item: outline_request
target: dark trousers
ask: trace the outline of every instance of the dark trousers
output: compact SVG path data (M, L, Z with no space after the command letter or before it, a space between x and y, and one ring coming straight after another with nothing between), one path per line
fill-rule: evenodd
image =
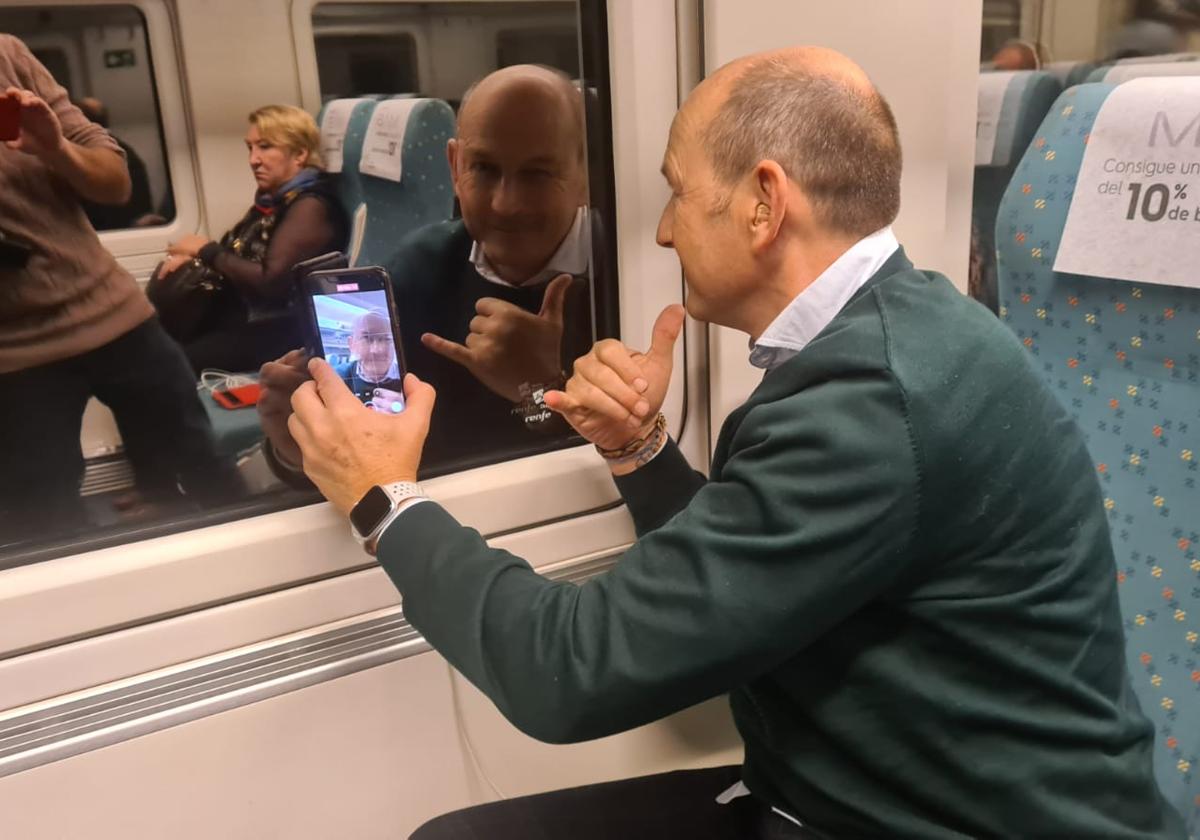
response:
M586 786L484 804L437 817L418 828L408 840L669 840L676 837L692 840L821 840L823 836L794 824L752 796L741 797L723 806L715 798L741 778L740 765L697 770L681 771Z
M88 398L95 396L112 410L140 492L151 500L177 499L182 495L205 506L232 501L243 487L232 460L216 455L211 428L196 390L196 384L181 348L165 332L154 317L108 344L72 358L0 376L0 536L9 537L15 532L80 524L84 513L78 494L85 467L80 444L81 421Z

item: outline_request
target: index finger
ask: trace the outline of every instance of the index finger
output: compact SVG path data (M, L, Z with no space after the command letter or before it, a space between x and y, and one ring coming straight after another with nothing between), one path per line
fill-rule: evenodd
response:
M646 390L648 383L639 367L626 347L615 340L599 342L594 349L596 357L606 365L614 370L624 382L640 393Z
M510 309L519 308L513 304L497 298L489 297L484 297L476 301L476 312L481 315L488 316Z

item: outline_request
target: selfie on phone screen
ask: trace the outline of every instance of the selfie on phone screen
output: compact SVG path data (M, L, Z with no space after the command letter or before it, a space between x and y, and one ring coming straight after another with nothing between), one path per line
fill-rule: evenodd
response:
M388 313L386 292L379 290L314 295L312 301L319 329L322 354L351 390L364 404L382 413L397 414L404 410L403 373Z

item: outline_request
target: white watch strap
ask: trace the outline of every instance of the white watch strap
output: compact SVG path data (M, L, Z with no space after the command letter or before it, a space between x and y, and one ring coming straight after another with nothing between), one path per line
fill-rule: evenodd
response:
M406 499L417 496L422 497L426 495L418 483L412 482L395 482L385 485L381 485L384 490L391 498L394 505L400 504Z
M389 526L406 510L414 505L424 501L429 501L419 484L412 482L396 482L385 485L379 485L392 500L392 509L369 536L360 540L364 548L370 556L375 556L378 543Z

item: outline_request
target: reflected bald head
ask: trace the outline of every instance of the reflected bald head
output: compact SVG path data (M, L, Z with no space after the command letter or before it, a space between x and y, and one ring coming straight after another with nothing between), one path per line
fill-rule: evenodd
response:
M698 140L705 148L717 180L729 188L751 173L761 160L774 160L803 190L819 219L836 232L862 237L891 223L898 213L901 155L896 123L889 107L860 66L838 52L820 47L795 47L749 56L725 65L705 80L689 98L672 129L672 142Z
M581 161L583 157L583 128L584 124L581 92L564 72L539 65L524 64L504 67L486 76L468 89L462 98L458 114L457 131L459 140L468 139L487 130L497 121L520 119L526 115L552 115L555 122L565 128L563 141L573 145Z
M379 313L372 311L367 311L355 320L353 330L354 337L360 338L366 335L382 333L390 334L390 327L388 319Z

